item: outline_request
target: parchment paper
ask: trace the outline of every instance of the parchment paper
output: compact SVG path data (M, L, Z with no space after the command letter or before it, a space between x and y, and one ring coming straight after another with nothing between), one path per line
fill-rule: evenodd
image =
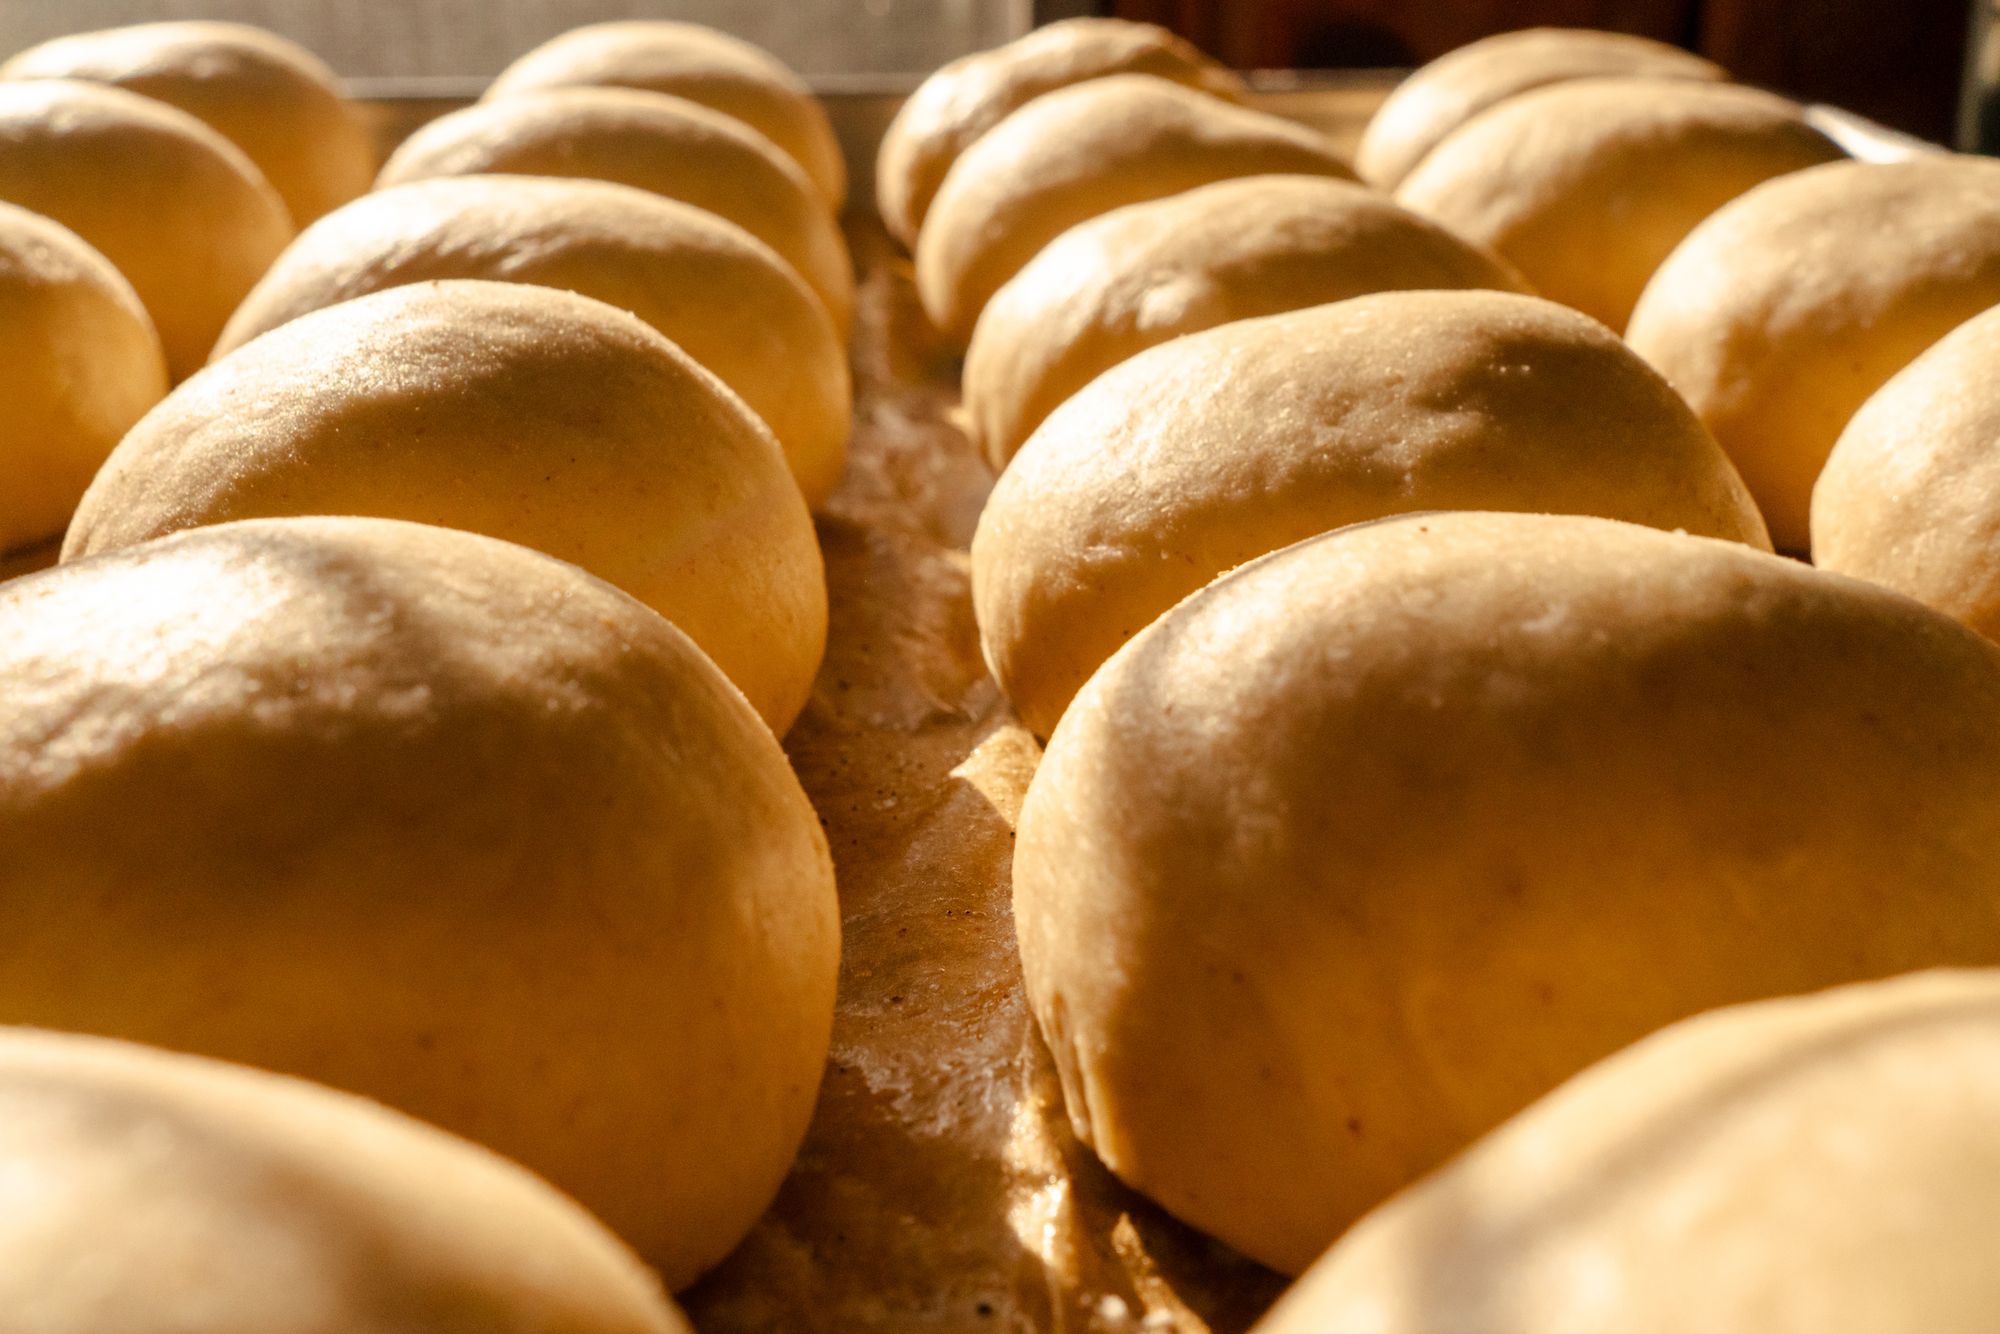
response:
M811 1132L776 1203L736 1253L683 1299L703 1334L761 1331L1240 1331L1269 1305L1284 1281L1171 1219L1115 1180L1071 1134L1052 1067L1024 1001L1012 923L1009 880L1013 821L1040 752L983 669L970 601L966 549L992 475L957 425L957 364L925 325L904 260L872 222L860 221L850 235L863 280L854 346L858 420L848 475L819 523L831 599L831 644L811 703L785 743L831 839L843 907L843 968L833 1047Z

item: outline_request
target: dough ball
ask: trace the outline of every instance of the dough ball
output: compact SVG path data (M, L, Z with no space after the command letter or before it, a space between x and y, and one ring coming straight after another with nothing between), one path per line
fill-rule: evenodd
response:
M839 210L847 189L845 162L825 110L798 75L765 50L731 35L695 24L658 20L601 22L571 29L520 57L497 77L485 95L490 100L558 88L589 87L631 88L673 95L708 107L750 127L803 169L823 207Z
M837 224L813 198L810 184L795 165L739 122L684 99L632 90L577 88L513 97L453 112L419 129L392 154L377 181L383 187L445 176L484 174L596 178L639 188L702 208L742 227L782 256L817 294L843 334L851 322L854 297L853 267Z
M1468 509L1592 514L1768 547L1766 533L1746 490L1718 446L1668 386L1607 329L1566 308L1528 296L1471 291L1387 293L1223 326L1146 351L1093 382L1044 422L994 487L972 542L973 593L985 656L996 678L1030 727L1046 737L1089 677L1125 642L1226 569L1331 528L1405 512Z
M1813 491L1811 517L1813 559L1818 566L1894 588L1955 617L1990 638L2000 639L2000 459L1993 448L2000 439L2000 308L1968 321L1914 360L1867 400L1839 438Z
M791 267L749 233L711 213L626 186L591 180L502 177L443 177L388 189L358 200L301 234L247 297L221 335L217 356L305 313L377 291L425 280L467 278L522 282L579 292L637 314L730 386L772 428L810 505L825 501L841 475L850 426L851 386L844 346L824 308Z
M1426 64L1398 85L1370 119L1357 150L1356 167L1362 179L1384 190L1394 189L1447 135L1488 108L1531 89L1579 78L1626 76L1708 81L1726 80L1727 72L1711 62L1670 45L1634 35L1581 29L1533 28L1503 33L1470 43Z
M178 388L124 438L84 497L65 541L65 560L130 546L177 530L236 519L307 514L371 514L485 533L551 553L601 576L670 618L714 659L779 733L803 707L825 643L826 601L822 565L810 517L771 434L716 378L633 316L572 293L515 284L450 280L399 287L300 317L222 360Z
M332 517L259 521L200 529L0 586L0 684L10 715L0 739L0 1022L118 1036L303 1076L374 1098L516 1158L597 1213L679 1288L730 1250L773 1196L807 1125L830 1036L839 926L829 853L814 814L771 733L693 641L628 597L572 567L504 542L422 525Z
M1223 179L1269 173L1294 173L1352 179L1352 173L1323 136L1292 121L1243 108L1151 75L1125 74L1096 79L1045 94L1012 114L961 153L938 190L915 249L917 285L924 307L936 326L963 346L987 300L1040 250L1068 228L1121 206L1159 198Z
M974 435L997 470L1002 468L1049 413L1103 372L1148 347L1224 323L1322 304L1381 290L1491 288L1521 292L1529 289L1511 266L1361 186L1327 177L1253 176L1224 181L1112 211L1070 229L1048 245L995 295L976 324L965 362L964 401Z
M6 1029L0 1031L0 1172L13 1188L0 1215L0 1306L40 1334L247 1334L329 1329L457 1329L474 1316L493 1334L689 1334L690 1327L631 1253L576 1205L510 1162L362 1099L244 1068L98 1039Z
M133 286L159 332L172 377L181 379L200 367L233 308L290 239L293 229L282 201L242 152L194 117L151 98L96 84L56 80L0 82L0 199L61 222L110 260Z
M1679 1023L1581 1074L1493 1134L1456 1162L1365 1220L1258 1327L1260 1334L1307 1334L1364 1328L1382 1334L1629 1334L1672 1329L1724 1334L1976 1334L1990 1327L2000 1294L1992 1240L2000 1230L2000 1164L1991 1129L2000 1112L2000 974L1985 970L1931 973L1727 1009Z
M28 49L0 65L0 79L77 79L113 85L168 103L198 118L242 150L278 193L300 227L368 189L376 167L373 135L357 110L345 101L336 74L308 50L275 34L243 24L206 21L162 21L63 37Z
M1837 437L1867 397L1938 338L2000 299L2000 163L1943 154L1894 164L1833 163L1766 182L1720 210L1693 231L1650 280L1626 330L1630 345L1665 374L1712 430L1758 499L1780 550L1805 551L1812 486Z
M1056 1057L1072 1124L1114 1171L1187 1221L1287 1273L1303 1269L1358 1217L1593 1061L1674 1020L1721 1005L1943 964L2000 962L2000 649L1919 603L1740 545L1577 516L1456 513L1398 519L1305 541L1216 581L1137 638L1091 680L1057 730L1024 801L1013 868L1016 916L1030 1002Z
M1845 157L1839 146L1805 121L1802 108L1787 99L1737 85L1653 79L1585 79L1566 82L1517 96L1477 117L1441 142L1396 189L1396 201L1491 249L1516 265L1540 293L1622 330L1651 274L1698 223L1732 199L1770 178Z
M932 73L901 106L881 141L875 169L878 210L889 232L906 245L913 244L935 194L955 159L975 140L1014 111L1040 95L1092 79L1123 73L1152 74L1235 102L1243 97L1242 81L1175 33L1156 25L1113 18L1083 17L1052 22L1000 47L963 57Z
M59 540L78 501L103 460L135 421L167 392L167 372L158 336L131 286L105 258L62 225L12 205L0 204L0 556Z

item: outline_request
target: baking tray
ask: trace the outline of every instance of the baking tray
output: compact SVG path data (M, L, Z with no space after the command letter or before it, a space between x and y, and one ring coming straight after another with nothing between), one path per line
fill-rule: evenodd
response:
M1229 1334L1254 1324L1286 1281L1177 1222L1111 1177L1069 1131L1052 1065L1025 1004L1010 909L1013 820L1040 753L983 668L972 609L966 549L994 476L960 427L957 358L931 331L916 300L909 261L871 211L874 148L908 88L872 82L821 86L854 182L844 223L860 280L854 336L855 426L846 478L817 519L831 601L828 650L810 702L784 743L832 844L843 910L843 959L833 1044L814 1120L779 1197L741 1246L682 1300L704 1334L792 1331L1132 1331ZM1255 74L1252 103L1316 126L1347 150L1400 72L1305 75ZM417 126L472 100L476 87L406 85L359 88L386 150ZM1858 157L1900 157L1932 148L1834 108L1813 108L1814 119ZM0 579L54 560L46 548L0 566Z

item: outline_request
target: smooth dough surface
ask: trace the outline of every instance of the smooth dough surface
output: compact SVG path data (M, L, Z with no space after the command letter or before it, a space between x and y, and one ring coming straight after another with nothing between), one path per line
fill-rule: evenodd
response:
M589 1207L679 1288L721 1258L770 1201L807 1125L829 1038L839 946L832 868L818 821L770 732L691 639L613 587L522 547L423 525L359 519L288 519L208 527L0 585L0 687L11 704L0 730L0 1022L112 1035L298 1075L376 1098L520 1161Z
M240 349L182 385L126 435L84 497L65 541L65 560L129 546L182 529L236 519L304 514L370 514L486 533L550 553L599 575L669 617L715 660L780 734L804 705L825 644L826 600L822 564L810 516L770 431L714 376L634 316L572 293L518 284L455 280L398 287L307 315Z
M0 82L0 199L52 218L72 230L112 262L136 290L161 338L171 374L179 380L200 367L233 308L290 239L293 229L283 202L243 152L194 117L154 99L103 85L61 80Z
M819 297L843 334L851 322L854 298L852 263L836 222L812 197L810 182L793 162L736 120L688 100L660 93L610 88L558 88L480 104L446 115L418 130L391 154L378 179L378 188L444 176L488 174L595 178L636 187L707 210L746 229L790 263Z
M1221 324L1389 290L1488 288L1520 292L1530 290L1513 267L1359 185L1325 177L1257 176L1228 180L1112 211L1072 228L1048 245L996 294L976 324L964 365L964 399L973 434L996 469L1002 468L1049 413L1107 369L1156 344Z
M2000 972L1938 971L1724 1010L1680 1023L1591 1068L1484 1140L1463 1158L1371 1216L1335 1248L1258 1328L1260 1334L1440 1334L1471 1329L1506 1334L1982 1334L2000 1303L1992 1240L2000 1229L2000 1156L1990 1130L2000 1112Z
M1036 96L1091 79L1126 73L1152 74L1235 102L1243 97L1243 81L1182 38L1159 25L1105 17L1080 17L1051 22L999 47L962 57L933 72L901 106L881 140L876 163L877 210L892 236L912 246L940 184L958 155L981 135Z
M11 205L0 203L0 555L59 540L78 501L99 466L131 425L167 392L167 371L159 339L134 290L110 262L61 224Z
M484 96L490 100L556 88L624 87L674 95L711 108L750 127L802 168L823 205L836 212L844 202L847 186L845 161L824 108L798 75L764 49L717 30L690 23L656 20L627 20L585 25L560 35L520 57L495 79Z
M356 1097L241 1067L95 1038L0 1028L0 1175L11 1187L0 1216L0 1304L15 1327L50 1334L262 1334L419 1329L445 1334L555 1334L690 1334L688 1324L630 1252L575 1204L494 1154Z
M31 48L0 64L0 79L59 78L111 84L173 105L202 121L243 150L281 197L296 225L302 226L368 189L376 168L374 138L358 111L345 100L335 72L305 48L273 33L244 24L207 21L161 21L62 37Z
M1814 564L1894 588L1965 622L1989 638L2000 639L2000 454L2000 308L1975 317L1929 348L1870 397L1840 436L1815 486L1810 513Z
M1419 68L1386 98L1365 129L1355 159L1360 178L1384 190L1394 189L1440 141L1484 110L1526 91L1571 79L1622 75L1702 81L1723 81L1728 75L1718 65L1673 46L1634 35L1583 29L1533 28L1498 34L1461 47Z
M1151 75L1123 74L1088 81L1039 96L986 133L958 157L939 189L916 242L916 281L925 310L939 329L963 346L987 300L1064 230L1115 208L1177 193L1222 179L1270 173L1292 173L1353 179L1351 170L1323 136L1293 121L1249 110Z
M1054 413L1013 460L990 496L972 544L973 590L985 656L1000 684L1034 731L1046 736L1085 681L1124 643L1209 580L1244 561L1342 525L1413 511L1478 509L1592 514L1769 547L1763 524L1728 460L1670 388L1607 329L1555 303L1513 294L1468 292L1390 292L1219 327L1148 350L1099 378Z
M1216 581L1138 637L1092 679L1055 733L1023 807L1012 875L1028 995L1057 1060L1072 1124L1114 1171L1176 1214L1276 1268L1298 1273L1360 1216L1586 1066L1668 1023L1717 1006L1934 966L2000 963L2000 648L1909 599L1743 546L1586 517L1452 513L1399 518L1306 540Z
M1809 507L1814 481L1849 418L1876 389L1945 333L2000 300L2000 162L1941 154L1899 163L1833 163L1768 181L1724 207L1691 232L1651 279L1630 321L1626 338L1684 395L1730 455L1758 500L1780 550L1803 552L1809 544Z
M1806 122L1802 108L1788 99L1738 85L1655 78L1574 79L1519 95L1483 113L1443 140L1396 188L1396 201L1513 262L1539 292L1622 330L1649 278L1684 236L1715 210L1766 179L1845 157L1836 143Z
M826 310L789 264L743 229L711 213L637 189L598 180L497 177L441 177L375 192L308 229L286 250L236 311L217 344L217 356L305 313L371 293L419 281L461 278L521 282L578 292L639 315L730 386L773 430L810 505L825 501L841 475L850 427L852 391L845 350Z

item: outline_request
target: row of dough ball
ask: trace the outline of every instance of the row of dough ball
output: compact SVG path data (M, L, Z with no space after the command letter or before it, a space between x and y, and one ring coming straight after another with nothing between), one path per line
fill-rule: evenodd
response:
M1659 44L1610 34L1538 30L1486 42L1419 72L1384 106L1362 148L1370 182L1510 261L1543 293L1620 327L1650 273L1686 232L1715 208L1763 180L1844 155L1791 101L1726 83L1715 66ZM1107 210L1233 176L1284 171L1353 176L1324 140L1288 122L1241 109L1241 84L1163 31L1114 20L1078 20L1051 26L1007 46L944 67L900 111L877 156L878 197L890 229L912 241L923 303L939 327L960 343L971 337L982 309L1027 259L1067 228Z
M1495 508L1586 512L1768 545L1764 526L1734 469L1675 393L1608 329L1541 299L1508 261L1358 184L1321 175L1266 174L1264 158L1212 123L1230 108L1141 75L1116 72L1035 96L955 158L924 227L945 226L955 178L1010 191L1037 217L1080 211L1116 194L1141 196L1062 231L1006 282L978 316L965 362L965 401L970 428L1002 475L973 540L974 594L987 663L1030 727L1047 736L1075 692L1117 647L1179 600L1231 566L1330 527L1415 508ZM931 86L973 85L961 105L1005 80L992 71L1035 67L1066 27L1061 25L936 76ZM1094 21L1069 28L1073 75L1107 36L1131 26ZM952 101L920 90L900 123L911 138L927 107ZM1188 188L1172 172L1192 157L1223 179ZM980 166L989 153L1029 162L1031 171ZM885 170L908 152L893 131L882 151Z
M1135 49L1157 61L1175 45L1108 21L1059 26L941 72L911 101L881 154L884 205L910 192L912 143L958 148L944 175L1003 197L972 212L981 221L1010 217L1034 255L986 301L972 329L964 374L967 423L995 466L1021 473L997 490L974 553L988 660L1030 723L1045 733L1074 689L1115 645L1222 567L1365 511L1306 500L1300 460L1323 446L1320 417L1273 417L1247 398L1174 387L1201 384L1199 331L1373 291L1462 287L1542 292L1618 326L1637 302L1629 340L1686 398L1750 488L1781 550L1807 549L1805 510L1821 462L1855 407L1899 365L1995 298L1989 163L1941 154L1893 165L1850 162L1790 102L1721 82L1715 67L1656 44L1607 34L1537 31L1484 41L1411 77L1371 124L1362 155L1381 182L1407 157L1398 204L1338 179L1255 175L1263 159L1225 131L1207 165L1226 179L1186 190L1173 174L1222 102L1118 67ZM1484 498L1409 485L1395 507L1498 505L1630 515L1513 479ZM1123 401L1164 385L1172 405L1121 431ZM1117 589L1120 564L1151 568L1157 595L1130 602ZM1124 379L1112 373L1138 354L1179 339L1188 345ZM1663 504L1660 524L1741 536ZM1100 212L1041 244L1048 230L1127 193L1150 197ZM1251 419L1262 448L1216 451ZM1209 481L1192 485L1171 461L1200 457ZM1205 497L1226 490L1237 506L1226 520ZM1281 404L1300 389L1295 376L1273 391ZM1670 490L1691 475L1667 469ZM1047 89L1058 74L1084 82Z
M1764 179L1842 156L1795 104L1749 88L1664 78L1581 78L1514 97L1444 141L1397 197L1405 211L1361 190L1281 193L1198 189L1201 182L1289 171L1343 174L1323 158L1300 164L1296 128L1255 116L1149 77L1098 69L1139 39L1100 53L1111 32L1136 26L1095 20L1052 28L935 76L906 108L881 150L882 191L910 175L907 148L935 106L1010 102L990 94L1002 71L1033 70L1067 36L1069 76L1093 76L1027 101L961 152L937 197L946 201L917 243L919 287L940 327L968 341L966 399L973 429L997 465L1006 461L1048 411L1103 370L1149 345L1217 323L1311 305L1372 288L1483 285L1537 291L1621 328L1645 281L1677 241L1718 206ZM1575 33L1530 35L1528 56L1552 43L1600 55L1599 73L1651 59L1670 65L1681 54L1641 40ZM1164 203L1189 187L1206 205ZM1428 70L1409 81L1419 89L1437 82ZM1398 120L1396 98L1375 122ZM1370 239L1340 236L1342 229L1367 229ZM1420 229L1412 213L1442 224Z
M747 233L708 212L604 181L469 176L444 179L373 193L333 213L297 238L236 309L216 348L217 357L304 313L399 285L442 278L478 278L546 285L598 298L638 315L716 375L771 428L809 505L825 502L843 470L851 413L851 384L839 332L797 275ZM15 488L0 515L0 553L51 541L61 534L83 490L114 444L168 391L168 375L152 326L131 287L107 261L58 223L0 204L0 283L12 400L4 451Z
M134 285L71 229L9 205L0 216L0 322L44 426L63 426L61 464L0 547L60 532L94 454L122 436L69 523L62 568L0 588L0 675L16 705L0 738L0 914L9 921L0 1012L8 1022L108 1034L300 1075L368 1095L514 1157L596 1212L677 1288L731 1249L777 1189L809 1119L831 1027L839 922L825 838L775 739L803 705L825 639L825 586L804 493L822 499L837 478L849 414L839 284L823 295L754 230L832 236L839 161L767 75L727 69L735 44L672 24L561 38L511 71L502 91L524 103L610 107L613 136L666 106L666 122L576 177L635 163L639 182L507 179L411 153L391 187L322 215L261 279L213 349L184 322L165 354ZM49 1038L46 1115L0 1073L0 1100L28 1113L26 1139L0 1144L86 1205L131 1212L115 1243L126 1283L104 1283L66 1265L90 1211L9 1211L0 1291L24 1291L49 1329L242 1328L481 1311L483 1328L673 1330L685 1325L628 1252L562 1197L461 1144L335 1095L137 1051ZM20 63L43 82L0 87L25 107L20 188L137 239L147 207L108 208L91 151L157 166L165 231L228 253L246 239L226 191L199 217L196 160L275 198L235 149L144 96L84 85L171 43L120 32ZM102 1073L130 1115L218 1147L164 1182L139 1177L163 1141L135 1145L100 1113ZM733 121L663 93L534 88L617 79L622 69L749 118L806 154L803 168ZM771 191L718 189L750 162L806 203L772 223ZM449 1181L414 1213L382 1177ZM285 1184L284 1210L234 1187L262 1179ZM72 125L108 127L68 153ZM322 1119L338 1150L311 1145Z
M1424 278L1380 259L1342 258L1338 283L1324 275L1333 213L1369 214L1359 200L1311 214L1318 236L1258 222L1286 212L1282 197L1253 187L1146 205L1204 182L1276 170L1342 173L1297 132L1229 105L1231 80L1163 33L1106 19L1064 24L942 70L906 106L881 151L877 187L892 225L915 231L920 291L940 328L969 344L965 397L973 430L997 465L1005 462L1059 402L1143 347L1222 322L1339 298L1360 286L1485 285L1530 289L1628 330L1633 345L1683 392L1744 474L1782 550L1805 552L1811 484L1842 426L1863 399L1919 350L1992 301L1995 237L1982 162L1939 155L1934 162L1857 165L1785 99L1728 84L1714 65L1644 39L1575 31L1530 31L1484 41L1432 64L1401 86L1370 124L1359 159L1367 180L1505 264L1509 277L1467 276L1469 260ZM1399 253L1440 247L1400 222Z
M812 518L777 441L744 402L676 345L633 315L573 292L518 283L455 279L401 284L292 319L178 386L127 430L68 515L64 560L122 547L197 525L251 517L325 513L373 514L482 531L559 555L609 579L670 617L719 661L775 730L784 731L805 703L824 646L827 598ZM89 341L97 323L136 315L112 302L59 313L72 345L25 339L57 385L70 364L104 366L103 347ZM45 517L62 511L91 464L86 454L71 460L65 477L23 469L52 488L39 502ZM84 380L85 395L58 398L81 412L130 409L113 391ZM496 187L531 202L540 182ZM576 232L540 261L576 253ZM697 232L703 219L667 217ZM21 215L31 237L41 221Z
M339 323L319 324L232 367L227 353L300 315L360 296L427 280L468 278L544 284L593 296L635 312L723 380L770 426L809 505L825 500L843 469L852 398L840 327L795 270L745 229L696 205L712 201L754 221L762 198L728 193L735 165L674 158L672 133L622 155L653 170L626 173L671 195L674 171L684 171L692 203L601 180L446 175L374 192L321 218L284 251L237 308L215 348L218 368L186 384L137 429L133 422L165 388L156 350L128 288L78 240L9 210L0 238L16 287L40 306L6 322L22 408L12 416L9 467L29 480L0 522L1 551L59 536L96 465L120 436L133 436L119 473L234 391L255 394L260 375L274 376L267 406L290 394L315 395L327 432L350 430L389 389L365 377L337 383L315 365L305 342L339 335ZM623 432L582 442L601 466L634 465L630 551L599 535L596 559L582 545L589 517L581 511L557 521L568 537L490 487L503 533L581 560L640 592L680 583L708 549L733 548L716 572L753 574L735 593L695 589L670 607L737 676L780 729L802 705L823 637L824 598L809 529L740 428L732 445L666 458L644 436L661 402L709 398L708 387L691 383L646 409L647 392L611 393L601 410L623 421ZM378 493L352 475L317 474L285 500L259 502L210 490L176 498L155 486L200 488L204 458L230 451L243 433L201 421L211 453L177 452L179 471L133 482L178 525L257 513L341 508L441 521L466 507L437 492L427 506L386 475ZM699 107L653 92L579 89L510 99L531 108L568 98L629 100L643 117L662 103L668 122L713 120L724 143L758 136ZM588 430L571 414L565 428L519 444L521 471L575 492L582 478L557 479L536 449L570 460ZM501 367L481 368L433 358L422 394L442 403ZM435 467L458 473L486 443L465 429L422 437ZM423 304L439 320L481 318L482 300L459 289ZM393 306L376 315L370 355L409 355L413 331L380 330ZM796 196L833 248L833 270L845 275L847 261L830 216L798 186ZM677 407L667 438L712 433L713 422ZM732 653L720 624L744 606L760 608ZM509 356L543 363L545 381L565 355L556 348L521 347ZM566 135L579 123L560 108L527 120ZM706 469L740 470L734 486L690 485ZM393 391L405 416L429 411L405 383ZM313 417L272 406L273 415L309 434ZM572 158L584 177L622 160L614 151L601 162ZM82 85L51 83L19 87L100 96ZM566 391L572 400L603 391L586 378ZM275 455L297 443L280 435L260 438ZM361 474L386 462L343 456ZM394 430L399 418L375 413L376 429ZM547 170L513 160L479 166ZM548 301L534 319L561 322Z
M383 181L415 180L343 206L314 222L239 305L214 350L225 364L184 384L135 426L137 412L162 386L128 290L23 215L14 277L43 308L8 322L25 409L9 467L33 479L8 523L6 550L61 532L91 459L121 434L125 442L72 522L66 549L72 556L194 524L267 513L374 512L495 531L582 561L676 616L728 669L781 731L802 706L824 639L824 591L809 523L774 481L758 432L697 373L550 299L456 287L377 307L357 321L324 320L232 359L223 355L318 308L430 279L501 279L577 290L634 310L716 373L776 429L796 484L813 504L831 492L844 459L851 395L840 332L852 291L845 252L825 203L839 184L823 165L809 178L756 131L661 88L703 97L763 124L818 125L786 142L830 146L822 109L763 53L689 25L632 23L580 30L527 55L496 84L500 125L439 123L390 162ZM335 96L325 72L267 35L228 25L160 24L63 40L17 58L30 81L9 85L37 106L13 152L27 183L62 203L66 184L98 207L107 193L87 150L146 157L153 138L82 134L76 105L104 102L106 121L181 114L135 95L43 75L131 76L244 122L279 68ZM781 211L747 181L738 149L794 187L795 216L816 226L841 301L824 309L787 262L703 202L761 226ZM554 153L572 176L627 174L656 192L588 179L459 179L459 171L556 171L556 166L506 153L507 145ZM550 504L521 504L480 433L512 425L525 431L510 461ZM351 337L357 366L386 357L401 376L331 375L311 345ZM428 428L373 453L332 444L403 432L420 418ZM416 455L437 475L427 489L395 474ZM271 477L235 457L243 447L283 461ZM152 210L122 199L122 226L135 233ZM203 241L229 250L226 219L207 218ZM312 118L275 115L295 140L312 136ZM590 397L615 429L597 430L577 404ZM624 522L591 532L597 502ZM709 140L733 148L712 161L697 149ZM519 381L468 405L484 383ZM616 79L645 89L563 86ZM771 109L786 100L807 104L788 119ZM246 396L260 411L233 415L228 405ZM194 201L192 175L169 182ZM462 485L474 466L487 485Z
M965 391L971 427L1002 472L973 544L974 595L989 665L1048 749L1021 815L1014 898L1028 988L1077 1132L1115 1172L1187 1220L1275 1267L1297 1273L1366 1212L1589 1064L1671 1022L1714 1007L1937 965L2000 963L2000 649L1899 595L1776 558L1753 495L1794 519L1755 462L1862 399L1813 392L1836 365L1870 387L1986 304L1977 231L1986 165L1952 158L1889 167L1849 162L1786 101L1722 84L1714 66L1623 38L1537 33L1517 40L1524 70L1480 52L1455 104L1387 107L1366 174L1403 173L1402 208L1334 180L1183 167L1200 97L1118 72L982 110L1009 57L981 57L963 100L933 91L947 163L916 237L919 290L946 333L971 327ZM1572 1219L1534 1229L1566 1123L1543 1111L1360 1230L1275 1317L1272 1329L1630 1328L1679 1299L1737 1234L1700 1233L1640 1300L1575 1285L1576 1257L1609 1246ZM1976 501L1993 320L1978 320L1933 350L1853 424L1851 504L1868 510L1892 456L1909 472L1913 413L1944 439L1885 526L1921 533L1914 511ZM1772 1242L1776 1228L1689 1327L1745 1329L1809 1269ZM1832 1289L1874 1311L1908 1297L1909 1258L1954 1239L1950 1201L1922 1198L1920 1241ZM947 210L959 189L1021 237L936 280L961 235ZM1785 400L1772 426L1748 444L1721 409L1751 392ZM1610 1195L1611 1230L1671 1207L1635 1188ZM1976 1312L1991 1283L1972 1270L1929 1311ZM1646 312L1677 300L1697 311L1677 335L1643 339ZM1712 240L1742 214L1785 218L1750 247ZM1642 1082L1636 1134L1678 1114ZM1801 1250L1869 1235L1851 1216L1827 1224ZM1619 1141L1556 1178L1584 1192ZM1621 326L1636 303L1633 342L1530 289ZM1728 1163L1689 1169L1689 1191L1731 1178ZM1776 1211L1750 1198L1731 1226L1756 1229ZM1604 1262L1642 1270L1649 1234ZM1910 1091L1930 1116L1954 1114L1932 1087ZM1906 1103L1870 1109L1883 1134ZM1690 366L1728 383L1707 394Z
M321 63L283 38L234 24L163 22L47 42L0 66L1 196L68 225L132 279L159 329L176 379L200 366L234 306L299 226L366 190L375 174L371 132ZM837 148L818 100L767 54L701 27L661 23L585 27L524 56L487 93L493 102L524 102L536 110L474 116L461 136L432 131L431 148L393 163L386 181L473 171L619 175L620 149L633 183L720 213L768 241L813 283L841 329L852 305L852 282L829 210L845 188Z

